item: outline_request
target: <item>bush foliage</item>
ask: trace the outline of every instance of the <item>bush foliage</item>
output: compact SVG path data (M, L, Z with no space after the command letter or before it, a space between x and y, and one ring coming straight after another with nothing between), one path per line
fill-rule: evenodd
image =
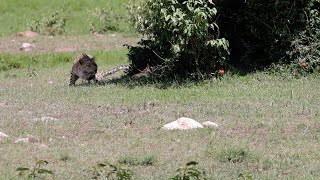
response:
M119 29L119 24L118 24L122 17L117 14L108 6L110 8L95 8L95 9L88 12L90 17L89 19L90 25L90 32L93 33L103 34L107 32L109 32L118 31Z
M67 12L62 8L58 10L56 10L50 14L42 15L43 16L38 19L36 18L31 20L27 25L29 30L35 32L37 32L43 35L61 35L65 33L65 29L67 18L69 15L69 13Z
M131 14L133 14L133 20L135 27L147 38L140 41L139 46L135 47L129 46L129 59L132 64L131 74L150 66L152 73L161 77L173 77L177 75L184 77L189 77L200 78L213 72L217 69L225 65L229 53L227 40L219 36L220 33L219 28L215 21L217 17L217 10L213 1L201 0L148 0L131 7Z
M247 1L241 0L237 0L236 3L229 3L225 1L219 3L220 16L218 22L224 37L230 41L231 55L231 63L246 69L264 68L272 63L289 63L294 62L298 63L313 61L315 57L319 57L319 31L320 26L319 15L319 0L283 0L279 1L251 0ZM307 54L312 57L304 58Z
M128 56L132 66L129 74L138 72L150 66L151 72L162 77L175 77L202 78L215 73L220 69L231 67L236 67L243 70L252 70L264 68L272 64L297 64L293 67L301 68L303 62L303 71L311 72L318 70L320 55L320 0L278 0L272 1L258 0L163 0L147 0L131 6L130 10L134 24L138 31L146 37L140 41L138 47L128 46L129 50Z

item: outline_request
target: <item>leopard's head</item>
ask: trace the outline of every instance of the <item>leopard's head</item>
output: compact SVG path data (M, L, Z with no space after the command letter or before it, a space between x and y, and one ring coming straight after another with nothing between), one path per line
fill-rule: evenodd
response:
M81 54L79 57L77 62L79 65L77 69L78 69L80 78L90 80L90 79L94 79L96 72L97 74L97 69L98 67L95 61L95 58L89 55L85 54Z

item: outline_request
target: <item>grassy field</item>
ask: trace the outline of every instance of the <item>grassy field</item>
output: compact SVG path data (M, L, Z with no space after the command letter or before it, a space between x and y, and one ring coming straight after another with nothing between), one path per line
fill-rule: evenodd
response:
M47 16L55 10L57 10L63 7L67 11L70 13L66 26L67 34L73 35L77 35L88 34L90 26L88 21L89 15L88 11L91 11L96 8L109 7L116 13L120 15L127 15L126 5L128 2L128 0L96 0L92 1L82 0L67 0L69 1L61 0L50 1L48 0L30 0L26 1L16 0L0 0L0 11L3 13L0 17L1 26L0 27L0 36L6 36L18 32L27 30L27 23L34 18L38 18ZM120 22L120 31L130 33L128 32L132 32L132 28L125 22Z
M265 73L257 73L244 76L235 76L227 75L221 80L213 79L198 84L192 83L184 84L172 83L163 88L163 84L130 80L109 81L103 85L88 85L80 80L77 87L68 88L69 72L72 62L66 59L73 57L73 53L56 55L48 54L39 55L43 60L43 66L34 65L36 76L29 73L28 68L14 69L0 72L0 131L10 136L0 141L0 179L18 179L16 168L33 166L36 158L48 161L47 169L54 171L55 179L87 179L88 175L83 170L105 161L115 164L126 159L137 159L150 162L148 166L133 163L128 167L135 172L134 179L167 179L173 176L177 168L192 160L199 162L199 167L207 172L209 179L236 179L240 174L257 179L320 179L320 114L319 77L311 76L300 79L283 78ZM201 129L186 131L162 131L161 126L183 116L193 118L200 122L209 121L216 122L219 126L218 130L208 129ZM100 69L107 69L126 62L125 50L113 50L105 52L97 51L90 52L97 56ZM14 144L15 139L23 137L35 137L48 147L42 147L37 144ZM33 118L38 118L45 116L57 118L57 122L35 122ZM7 55L10 60L17 55ZM50 63L54 58L56 63Z
M38 0L27 1L15 0L0 0L2 14L0 19L0 132L7 134L8 138L0 138L0 179L20 179L16 170L20 167L34 167L36 159L50 162L44 168L54 171L54 179L87 179L93 175L85 171L100 163L107 162L131 169L134 173L133 179L168 179L174 176L178 168L191 160L199 163L198 168L205 170L209 179L320 179L320 116L319 75L311 75L298 79L266 72L259 72L242 76L226 74L221 80L213 79L198 83L192 82L183 83L173 82L152 82L147 80L119 79L118 73L99 85L89 85L84 81L79 80L76 87L69 87L68 83L73 59L79 52L86 52L96 57L100 72L122 64L127 64L127 51L121 45L135 43L140 38L130 36L134 29L124 22L120 22L119 33L106 34L102 36L89 35L88 11L98 7L110 7L117 13L126 15L125 5L129 0L98 0L92 1L78 0L58 1ZM14 32L25 31L27 22L35 17L42 17L61 6L71 13L66 26L67 36L54 37L40 36L33 38L11 36ZM161 129L163 125L184 116L192 118L200 122L213 121L219 125L219 129L199 129L184 131L168 131ZM14 144L15 140L27 137L39 139L40 143L28 143ZM24 52L18 49L25 41L36 46L30 52ZM43 117L53 117L58 121L41 122L34 119Z

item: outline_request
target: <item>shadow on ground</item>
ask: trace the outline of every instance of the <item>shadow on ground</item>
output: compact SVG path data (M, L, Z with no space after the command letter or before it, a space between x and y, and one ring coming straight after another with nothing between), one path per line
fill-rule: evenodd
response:
M175 88L189 87L200 84L204 81L186 80L172 79L168 79L162 80L156 78L148 77L133 78L128 76L124 76L120 77L115 77L104 80L102 80L97 83L93 83L89 84L88 82L83 81L83 82L76 85L77 86L103 86L114 85L118 85L126 87L130 89L133 89L137 87L141 87L143 86L148 87L152 87L160 89Z

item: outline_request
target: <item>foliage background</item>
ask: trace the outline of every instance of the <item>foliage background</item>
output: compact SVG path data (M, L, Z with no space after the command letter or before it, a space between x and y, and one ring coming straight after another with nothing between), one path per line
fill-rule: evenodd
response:
M148 65L160 65L166 75L193 78L206 77L216 73L218 69L231 69L244 72L262 69L274 64L289 64L290 70L296 74L307 74L312 72L319 71L320 43L320 4L319 0L285 0L279 1L251 0L246 1L242 0L233 1L229 0L204 1L200 0L167 0L163 1L149 0L134 7L133 20L139 32L147 36L147 40L142 40L138 47L129 47L129 59L136 69L142 69ZM209 42L209 36L211 40L211 47L203 46ZM301 70L301 63L308 64ZM205 22L201 17L206 14ZM215 14L210 14L212 10ZM166 61L161 63L161 59Z
M218 23L224 36L230 41L231 57L230 63L240 68L248 70L264 68L273 63L300 63L307 62L318 67L320 36L320 22L319 15L320 5L319 0L280 0L275 1L255 0L244 1L238 0L233 3L230 1L219 1L218 5L220 13Z

